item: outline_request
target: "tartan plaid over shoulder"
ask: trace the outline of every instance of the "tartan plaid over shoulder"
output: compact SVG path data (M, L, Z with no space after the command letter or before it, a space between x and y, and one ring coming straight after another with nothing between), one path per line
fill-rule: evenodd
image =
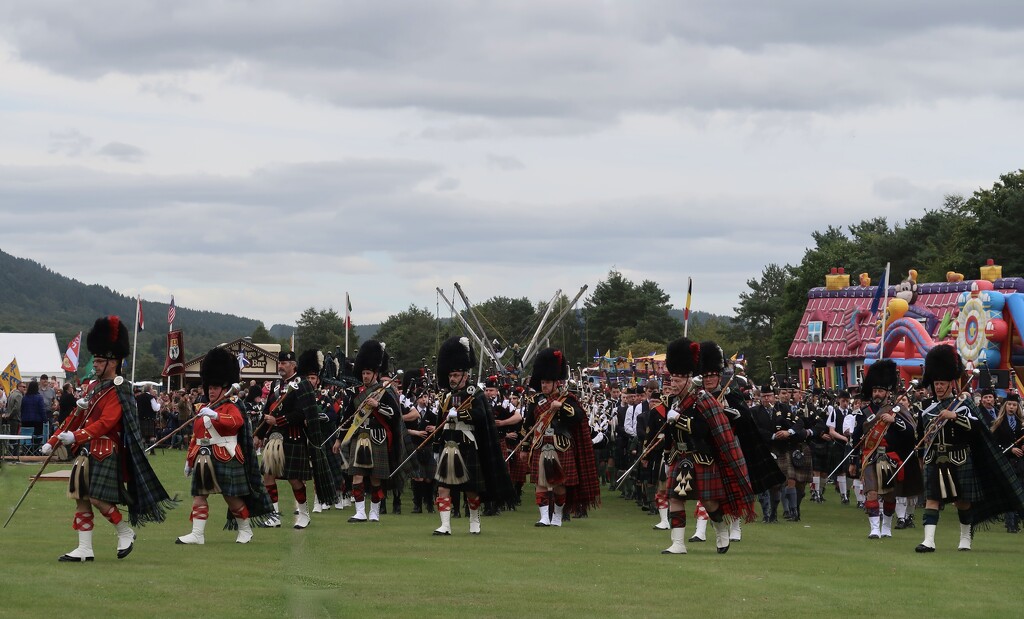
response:
M563 407L572 407L574 413L573 418L575 422L571 426L573 450L578 478L578 484L567 488L567 499L566 508L572 512L584 511L591 507L599 507L601 502L600 491L600 483L597 473L596 464L587 413L574 394L570 393L565 396Z
M756 516L753 507L754 493L750 483L747 467L743 452L729 422L727 415L717 399L705 391L701 391L694 405L705 419L711 431L716 463L721 476L726 498L719 504L724 513L751 522Z
M121 458L127 486L128 508L131 525L141 526L148 522L163 522L166 516L166 511L175 508L179 502L177 497L170 498L156 476L145 453L139 425L136 401L129 383L126 379L121 385L113 385L122 409L123 432Z

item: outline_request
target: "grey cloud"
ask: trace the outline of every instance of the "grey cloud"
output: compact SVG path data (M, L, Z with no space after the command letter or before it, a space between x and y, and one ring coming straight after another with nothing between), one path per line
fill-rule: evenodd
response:
M124 162L131 163L139 163L144 159L146 154L144 150L136 146L119 142L109 142L96 151L98 155Z
M457 190L456 189L460 186L460 182L456 179L449 177L445 177L437 182L435 186L436 190L444 192Z
M486 157L487 165L492 168L508 171L513 171L525 169L525 165L521 160L514 156L500 155L489 153Z
M573 119L584 130L594 130L631 111L702 110L846 110L881 104L983 96L1017 99L1024 97L1021 82L1004 78L1024 62L1019 42L1024 24L1024 5L991 0L969 3L946 1L827 3L816 1L702 3L671 0L637 3L574 0L498 5L474 12L457 0L400 4L315 1L301 4L267 1L253 7L230 3L213 6L200 0L167 3L138 0L128 12L119 3L42 3L25 0L0 7L0 35L14 46L21 58L71 76L92 78L115 71L139 75L164 74L169 71L232 67L231 76L295 95L319 98L341 106L422 109L469 119L469 123L445 123L424 132L425 136L464 139L501 132L489 123L511 126L513 134L529 132L531 125L517 126L524 121Z
M90 149L93 142L92 138L74 129L62 130L64 131L51 132L48 152L52 154L61 154L71 157L77 157Z

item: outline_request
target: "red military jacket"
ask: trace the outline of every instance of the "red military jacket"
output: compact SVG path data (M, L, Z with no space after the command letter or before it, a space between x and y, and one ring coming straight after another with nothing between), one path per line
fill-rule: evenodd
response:
M102 460L116 452L121 443L123 428L122 416L123 411L114 386L109 384L104 389L90 398L91 402L87 409L76 409L54 433L47 442L53 447L57 447L59 434L71 428L79 428L73 431L76 443L69 447L76 448L86 442L90 443L90 454L98 460Z
M206 417L197 417L194 423L193 435L188 448L187 459L189 466L194 466L200 447L204 446L204 442L210 440L216 441L210 430L211 427L221 438L236 438L236 440L223 444L210 444L213 457L222 462L227 462L233 458L244 463L244 457L241 447L237 444L237 435L245 421L242 413L236 404L230 401L226 401L215 409L219 416L216 420Z

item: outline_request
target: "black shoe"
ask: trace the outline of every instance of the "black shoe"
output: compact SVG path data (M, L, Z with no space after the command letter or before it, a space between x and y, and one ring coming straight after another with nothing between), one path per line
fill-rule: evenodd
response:
M856 505L857 508L860 509L864 509L865 505L863 501L858 501Z
M842 495L841 502L843 505L847 505L850 503L849 496L847 495Z
M449 532L443 532L435 530L432 533L433 536L449 536L452 534Z
M412 514L419 514L423 511L421 506L419 505L415 505L411 511Z
M935 552L935 548L927 546L922 543L915 548L915 552L922 553L926 553Z
M906 528L907 528L907 523L905 518L898 518L894 528L898 530L902 530Z
M705 542L707 540L705 539L699 538L695 535L690 537L688 541L688 542L693 543L701 542Z
M457 510L453 510L452 513L451 517L454 518L460 518L462 517L461 512Z
M90 562L94 561L94 557L86 557L82 558L74 557L66 554L59 557L58 560L60 562Z

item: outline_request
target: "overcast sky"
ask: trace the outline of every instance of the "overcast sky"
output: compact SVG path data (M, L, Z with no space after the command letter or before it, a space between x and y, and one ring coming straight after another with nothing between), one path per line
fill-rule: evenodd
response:
M616 268L634 280L655 279L681 308L688 276L694 277L694 309L730 314L747 279L758 276L766 263L798 263L814 231L882 214L897 222L940 206L945 193L968 194L1021 167L1024 99L1024 4L982 1L858 2L736 0L731 2L554 0L497 3L462 1L368 2L280 0L6 0L0 8L0 248L85 282L184 306L292 324L306 306L342 308L350 291L356 323L376 322L413 304L435 308L435 287L460 282L474 302L498 295L547 300L558 287L570 295Z

